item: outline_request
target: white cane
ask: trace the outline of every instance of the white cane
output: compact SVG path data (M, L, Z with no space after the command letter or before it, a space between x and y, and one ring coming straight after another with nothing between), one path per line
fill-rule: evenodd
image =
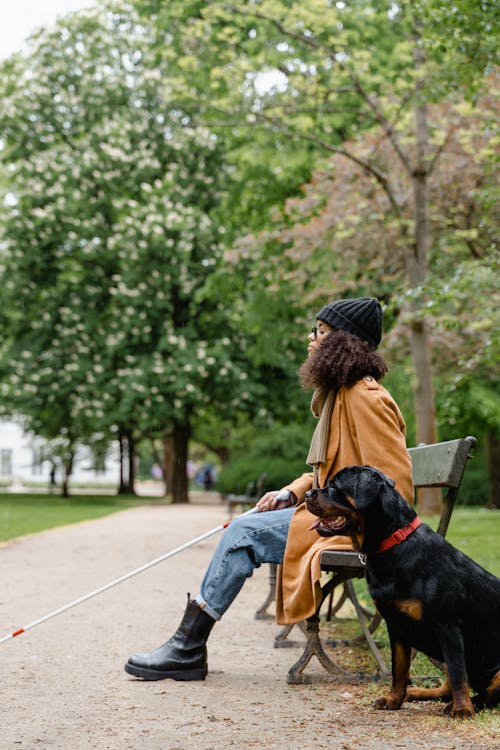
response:
M73 601L48 614L36 620L6 636L0 638L0 644L24 633L70 609L75 607L92 598L131 578L147 570L169 558L191 547L225 529L234 521L247 515L257 512L257 508L254 507L242 514L222 524L186 543L160 556L136 569Z

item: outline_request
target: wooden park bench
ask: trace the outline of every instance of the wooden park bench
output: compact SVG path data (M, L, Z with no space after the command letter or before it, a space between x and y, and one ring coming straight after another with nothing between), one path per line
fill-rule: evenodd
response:
M297 624L306 637L306 643L302 654L288 672L286 681L290 684L307 684L342 679L360 679L360 673L348 672L335 663L325 650L319 634L320 612L325 602L330 598L329 615L334 616L346 600L351 600L362 633L350 641L342 641L343 646L365 638L380 668L379 676L387 676L389 671L373 637L373 633L381 621L381 617L377 611L369 612L361 606L352 581L365 575L364 565L357 552L323 551L320 558L321 570L330 574L330 578L322 586L322 601L314 616L303 622ZM436 487L447 489L437 530L442 536L446 534L467 462L476 443L476 438L469 437L428 445L422 445L409 450L412 462L414 489ZM282 629L275 639L275 647L297 645L287 639L294 625ZM314 655L325 670L319 674L304 674L304 670ZM339 645L333 641L328 645ZM338 599L333 603L335 594Z

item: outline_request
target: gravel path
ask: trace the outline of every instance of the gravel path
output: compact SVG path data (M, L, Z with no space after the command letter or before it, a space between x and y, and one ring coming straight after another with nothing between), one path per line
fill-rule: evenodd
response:
M184 610L186 592L197 593L200 578L218 538L214 536L191 549L0 646L1 696L0 750L45 750L215 750L236 747L308 750L327 747L342 750L386 750L390 748L426 748L432 750L493 750L499 747L491 722L451 722L436 704L406 704L400 712L379 712L371 709L374 687L345 684L289 686L284 682L287 670L298 654L294 649L273 649L274 622L253 620L253 614L267 592L267 566L257 571L221 622L215 627L209 642L209 676L205 682L177 683L170 680L146 683L133 679L122 670L129 653L156 647L173 632ZM225 509L198 496L189 506L146 505L94 521L48 531L13 541L1 547L0 636L6 635L225 521Z

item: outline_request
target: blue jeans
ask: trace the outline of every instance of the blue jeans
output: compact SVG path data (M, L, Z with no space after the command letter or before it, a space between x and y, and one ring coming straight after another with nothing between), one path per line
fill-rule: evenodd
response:
M291 519L295 508L291 507L279 510L260 512L236 519L228 526L217 547L203 579L199 595L195 600L214 620L219 620L229 607L238 594L247 578L252 576L254 569L265 563L282 563Z

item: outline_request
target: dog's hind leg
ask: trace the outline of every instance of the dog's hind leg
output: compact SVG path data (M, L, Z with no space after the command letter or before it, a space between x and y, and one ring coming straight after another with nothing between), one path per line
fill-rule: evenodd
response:
M464 644L462 634L459 627L455 625L447 627L447 623L442 623L439 628L437 634L446 665L448 678L452 694L452 699L445 709L451 718L474 718L475 713L470 693L470 688L465 663Z
M417 701L438 700L449 701L452 697L452 692L450 683L447 676L446 679L440 687L432 688L423 688L412 686L407 688L406 700L411 701Z
M500 671L498 671L493 678L487 688L485 692L484 699L484 706L490 708L496 706L500 703Z

